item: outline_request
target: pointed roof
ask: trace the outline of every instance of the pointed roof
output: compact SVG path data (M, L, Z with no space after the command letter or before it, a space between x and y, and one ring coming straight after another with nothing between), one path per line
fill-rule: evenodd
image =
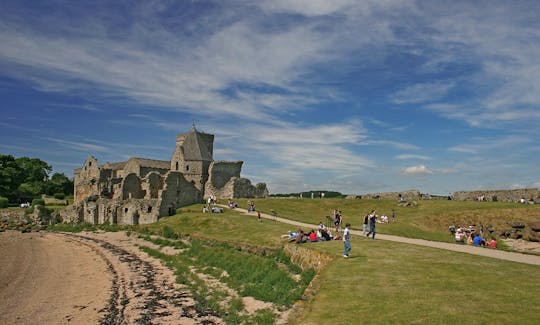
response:
M213 161L213 145L214 135L208 134L201 132L197 131L194 124L190 131L180 135L183 139L182 146L184 150L184 160L196 160Z

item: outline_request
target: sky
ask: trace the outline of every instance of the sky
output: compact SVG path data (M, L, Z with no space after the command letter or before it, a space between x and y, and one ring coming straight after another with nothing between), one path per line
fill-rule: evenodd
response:
M355 0L197 1L99 1L35 1L3 0L0 4L0 154L42 159L69 178L90 154L101 163L124 161L134 156L169 161L175 146L175 134L188 131L194 123L199 131L214 134L214 160L244 160L242 175L254 183L265 182L271 194L327 189L352 194L413 190L442 196L459 190L540 188L540 1L359 1Z

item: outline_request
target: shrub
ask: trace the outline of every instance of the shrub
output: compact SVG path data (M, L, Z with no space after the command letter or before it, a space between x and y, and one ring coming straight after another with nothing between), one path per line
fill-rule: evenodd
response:
M178 239L178 236L172 228L166 225L164 225L162 229L162 236L166 238L173 239Z
M55 199L63 200L65 197L64 193L55 193L54 196Z
M32 202L32 207L36 205L46 206L45 205L45 203L43 199L33 199Z
M8 199L4 197L0 197L0 208L7 208L8 206Z

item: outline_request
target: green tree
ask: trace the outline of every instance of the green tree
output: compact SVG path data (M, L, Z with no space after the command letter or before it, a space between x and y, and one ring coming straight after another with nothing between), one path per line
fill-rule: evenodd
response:
M73 181L66 176L62 173L56 173L45 183L44 190L45 194L49 195L53 195L56 193L63 193L67 195L73 194L73 185L74 187Z
M10 155L0 155L0 196L6 197L12 199L15 195L17 189L21 183L21 179L22 173L21 167L17 163L14 157Z

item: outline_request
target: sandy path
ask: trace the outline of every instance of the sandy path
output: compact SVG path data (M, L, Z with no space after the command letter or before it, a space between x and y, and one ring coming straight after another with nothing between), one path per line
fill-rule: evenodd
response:
M2 252L2 263L0 263L0 324L222 324L222 320L213 315L211 311L201 310L187 292L175 283L175 275L160 262L140 250L137 245L152 245L121 233L86 234L25 233L9 231L0 234L0 248Z
M440 242L396 236L392 235L376 234L376 238L379 239L399 242L442 249L465 253L483 256L527 264L540 265L540 256L491 249L460 244L456 244ZM274 216L269 214L261 213L261 218L264 218L306 228L316 228L317 225L305 223ZM255 215L258 213L249 213L248 210L240 208L235 208L234 210L251 215ZM361 231L355 230L351 230L351 234L363 237ZM225 208L229 208L224 205L219 205Z

